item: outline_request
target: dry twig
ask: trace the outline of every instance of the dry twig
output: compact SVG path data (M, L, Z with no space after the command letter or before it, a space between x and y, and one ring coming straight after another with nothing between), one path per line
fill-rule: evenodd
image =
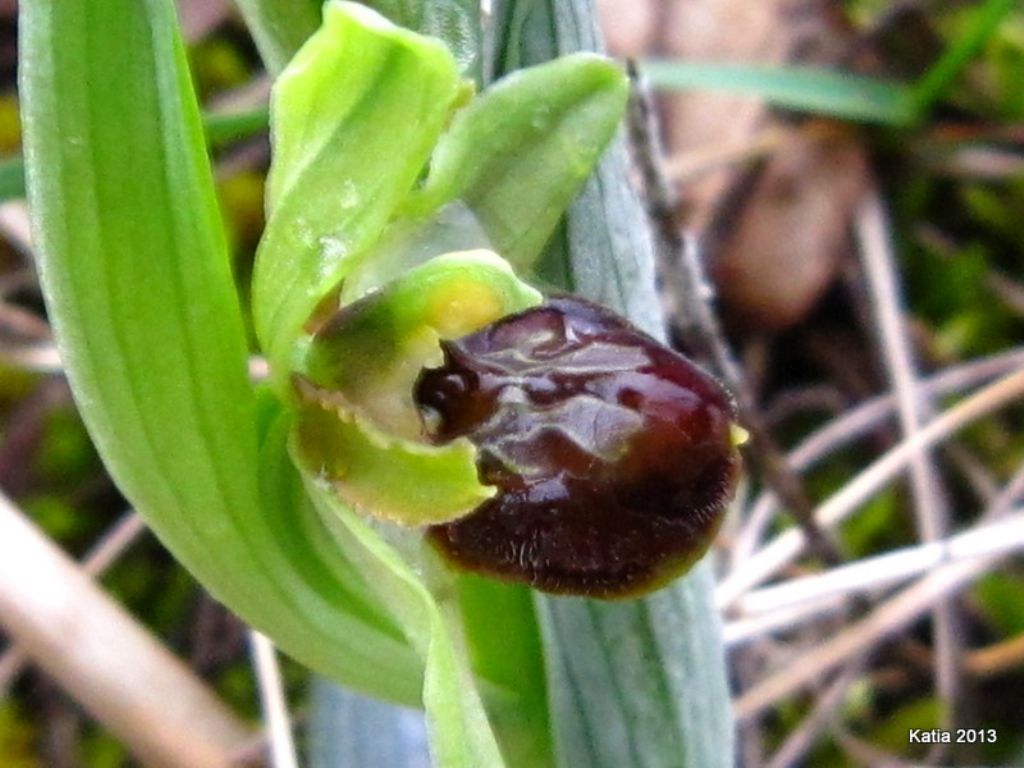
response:
M1024 515L1016 515L990 524L976 526L967 531L941 540L904 548L831 569L821 574L789 580L781 584L755 590L742 597L735 606L743 616L758 616L792 608L804 608L811 603L832 603L834 598L846 598L861 593L873 593L929 571L943 564L1005 555L1024 548Z
M819 735L832 721L837 710L843 703L850 686L857 680L863 665L859 662L851 665L839 675L816 700L813 709L791 733L768 761L766 768L790 768L798 764L814 745Z
M787 454L787 459L796 470L805 471L843 446L870 432L892 415L897 401L891 393L865 402L815 431ZM942 396L963 391L1014 370L1024 368L1024 349L1015 349L996 355L949 367L920 382L932 396ZM779 508L777 497L768 490L753 502L743 528L735 538L731 554L733 569L746 562L758 548L765 532Z
M96 577L103 574L140 536L147 529L137 513L132 512L127 514L106 532L82 560L81 571L89 577ZM4 698L12 683L23 669L30 655L16 645L0 656L0 701Z
M839 664L864 657L881 641L892 636L912 623L945 597L962 589L997 565L1005 555L994 555L977 559L944 565L898 593L858 622L847 627L834 637L803 654L799 666L775 673L740 696L735 705L737 716L742 719L754 716L779 700L812 682ZM984 520L996 520L1010 513L1011 506L1024 490L1024 467L1011 480L1000 495L984 515ZM1020 379L1024 374L1015 374ZM928 426L919 435L929 430Z
M672 313L678 332L691 353L709 363L736 396L740 420L750 434L750 441L745 450L746 457L761 468L765 480L785 502L787 507L805 533L813 548L828 562L839 562L841 558L833 543L820 532L812 517L813 506L798 475L790 468L765 423L753 393L734 357L712 307L713 292L705 277L695 238L682 237L674 217L675 196L661 163L661 148L657 136L654 113L649 96L634 67L630 69L635 94L629 124L637 163L644 182L645 198L663 256L661 276L674 298L675 309Z

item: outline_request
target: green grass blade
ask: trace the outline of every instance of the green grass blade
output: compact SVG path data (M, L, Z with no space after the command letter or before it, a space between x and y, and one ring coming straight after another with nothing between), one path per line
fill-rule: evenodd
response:
M711 600L711 580L708 564L700 564L684 579L646 599L612 603L537 595L551 695L552 720L560 767L624 768L661 766L675 768L731 768L733 761L732 721L718 617ZM652 246L643 211L627 182L629 164L623 143L614 144L572 208L540 268L544 277L580 294L612 306L652 333L661 334L662 323L654 290ZM495 46L498 75L507 63L527 64L576 50L598 47L590 0L503 0L495 5L495 18L501 22Z
M320 3L315 0L235 0L254 40L268 72L276 76L285 66L302 45L320 25Z
M957 39L928 71L912 88L912 101L917 114L922 114L934 105L945 93L963 69L995 32L1002 21L1013 9L1019 7L1019 0L988 0L975 11L966 32Z
M369 608L346 562L331 559L327 533L289 516L287 486L273 480L284 445L260 452L259 413L247 373L245 336L199 118L171 0L28 0L22 3L21 82L29 196L42 285L62 356L82 415L115 481L171 551L221 600L303 662L377 694L406 702L417 701L421 667L394 625Z
M755 96L780 107L865 122L902 126L913 123L916 114L910 89L903 84L826 69L797 67L778 67L665 60L646 60L641 63L641 70L655 88L670 90L700 89Z

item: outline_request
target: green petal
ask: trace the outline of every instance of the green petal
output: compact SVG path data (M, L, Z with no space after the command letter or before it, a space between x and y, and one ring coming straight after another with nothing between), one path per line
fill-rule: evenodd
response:
M426 187L410 204L410 209L433 206L459 198L475 213L495 249L522 273L530 268L622 120L629 87L624 74L611 60L592 54L577 54L513 74L492 85L454 120L451 130L443 136L434 154Z
M487 250L440 255L387 284L384 288L340 310L312 337L305 360L305 376L297 379L301 414L298 424L298 446L306 468L331 483L339 497L361 513L413 526L445 522L469 513L494 493L477 479L476 450L466 439L438 447L425 444L420 415L411 394L421 368L440 359L439 339L463 336L503 316L539 304L542 295L517 279L506 262Z
M331 405L326 397L321 403L311 399L301 408L297 426L297 454L307 469L331 485L337 495L362 514L408 525L425 525L446 522L467 514L493 495L494 490L479 483L475 461L476 450L467 440L460 440L440 448L391 437L363 418Z

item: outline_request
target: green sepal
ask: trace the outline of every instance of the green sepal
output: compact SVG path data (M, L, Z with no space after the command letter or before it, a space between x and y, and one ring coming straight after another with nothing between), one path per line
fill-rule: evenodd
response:
M325 6L323 27L308 40L275 83L271 105L274 160L268 180L267 198L268 222L257 256L253 288L253 305L257 335L280 382L293 366L292 352L303 326L324 296L346 275L379 237L399 202L408 195L430 154L457 98L464 95L451 52L439 41L398 28L372 10L354 3L332 2Z
M449 131L441 139L432 157L430 174L423 189L414 194L402 211L413 215L459 198L474 212L495 249L521 273L529 270L601 155L623 117L628 95L628 82L623 72L608 58L583 52L512 74L495 83L456 116Z

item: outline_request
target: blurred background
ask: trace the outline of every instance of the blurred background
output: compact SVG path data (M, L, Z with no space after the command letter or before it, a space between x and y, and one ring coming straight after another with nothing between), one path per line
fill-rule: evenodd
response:
M751 433L750 473L714 550L744 766L1024 765L1024 429L1024 393L1011 377L1024 367L1024 10L1019 3L910 0L598 0L597 9L611 54L637 62L636 100L630 120L637 186L649 204L660 247L659 284L676 342L694 354L732 355L738 400ZM207 595L140 525L105 473L72 404L41 304L23 200L16 78L17 4L0 1L0 396L0 490L237 711L256 722L261 716L245 628ZM101 768L134 764L123 747L0 633L0 767ZM195 82L208 112L240 112L265 106L269 81L243 25L228 0L178 0ZM216 178L244 296L263 222L263 187L270 146L259 133L216 148ZM285 688L300 726L309 719L307 673L283 659ZM712 318L695 321L693 268L698 261L717 295ZM798 524L816 543L805 555L771 559L785 550L784 531ZM911 730L964 732L961 744L910 743ZM261 764L262 745L256 736L238 761Z

